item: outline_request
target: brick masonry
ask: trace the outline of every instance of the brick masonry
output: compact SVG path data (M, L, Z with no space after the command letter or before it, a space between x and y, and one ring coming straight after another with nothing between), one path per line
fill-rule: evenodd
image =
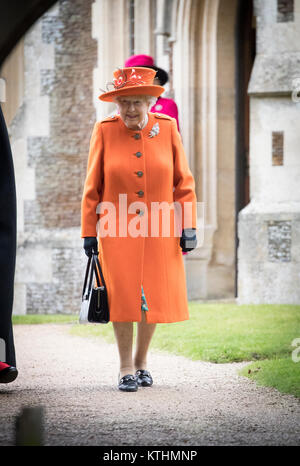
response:
M80 236L81 200L86 172L90 136L97 116L93 101L93 72L97 64L97 41L92 38L92 8L93 0L61 0L40 19L25 36L24 58L26 65L25 79L27 84L23 104L10 127L12 139L25 141L27 167L34 171L34 196L26 199L20 186L19 194L24 212L24 227L18 230L18 245L16 269L15 304L14 313L79 313L81 296L86 260ZM21 156L15 152L14 157ZM38 122L41 121L41 132ZM32 108L37 110L32 114ZM21 176L26 177L25 171Z
M30 166L35 168L36 176L36 199L25 201L25 231L29 231L37 226L45 228L64 228L80 226L80 205L85 173L88 147L90 135L96 116L92 101L93 97L93 70L97 63L97 42L91 38L91 8L92 0L60 0L59 5L59 16L45 14L42 19L42 41L54 44L55 62L55 70L41 70L41 94L49 96L50 104L49 108L50 138L28 138L28 154Z
M72 313L79 313L83 279L83 272L82 255L76 252L75 248L69 247L54 247L54 244L51 250L52 271L53 277L52 282L43 283L33 282L28 282L26 292L27 314L34 314L38 313L45 314L61 313L65 314Z
M290 262L291 260L291 240L292 236L291 231L291 221L272 221L268 223L268 255L269 261Z

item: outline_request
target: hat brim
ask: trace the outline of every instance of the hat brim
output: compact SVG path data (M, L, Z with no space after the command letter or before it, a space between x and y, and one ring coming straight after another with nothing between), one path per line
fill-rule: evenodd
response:
M113 102L114 97L124 95L124 96L135 95L150 95L154 97L158 97L165 91L164 87L156 85L151 85L149 86L132 86L111 91L101 94L98 98L103 101Z
M156 71L156 76L159 80L162 86L164 86L164 84L168 82L169 78L168 74L165 70L154 65L150 66L151 65L137 65L140 67L148 68L152 69Z

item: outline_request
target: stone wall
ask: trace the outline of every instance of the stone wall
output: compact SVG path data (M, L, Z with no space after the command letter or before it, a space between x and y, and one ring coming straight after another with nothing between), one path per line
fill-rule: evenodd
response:
M80 225L80 195L84 179L86 163L86 157L91 130L96 117L92 104L93 92L93 69L96 65L97 47L96 41L91 38L91 1L76 0L58 2L58 15L46 14L41 20L41 43L53 44L54 50L54 69L40 69L40 96L49 96L49 137L28 137L28 163L30 167L34 167L36 175L36 199L25 201L25 231L37 228L66 228ZM25 45L25 55L28 50Z
M24 37L24 49L25 89L23 102L9 128L15 165L18 206L18 244L16 270L14 313L70 313L79 311L85 261L80 234L80 224L81 200L86 170L90 136L97 115L93 100L93 72L97 64L97 41L92 38L92 0L61 0L39 19Z
M238 288L238 303L275 303L300 304L300 195L299 184L300 170L299 149L300 137L299 128L300 102L293 98L293 83L300 75L300 0L282 2L273 0L267 2L255 1L256 8L258 33L258 54L256 58L249 86L250 102L250 203L239 213Z

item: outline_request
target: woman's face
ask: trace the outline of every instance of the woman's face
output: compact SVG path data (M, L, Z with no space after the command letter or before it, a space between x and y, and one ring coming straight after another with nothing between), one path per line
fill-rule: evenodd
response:
M123 97L119 97L117 101L117 105L122 119L128 128L133 129L140 129L138 124L142 123L145 118L148 111L148 103L146 99L142 96L125 96Z

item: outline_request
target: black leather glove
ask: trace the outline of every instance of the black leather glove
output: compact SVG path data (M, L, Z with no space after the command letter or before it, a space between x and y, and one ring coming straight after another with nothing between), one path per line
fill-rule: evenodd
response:
M196 229L194 228L187 228L182 231L182 235L180 239L180 245L182 249L183 252L187 252L192 250L196 248L197 244Z
M84 244L85 254L89 257L91 257L93 252L96 253L98 252L98 245L97 238L95 237L85 237L84 240Z

